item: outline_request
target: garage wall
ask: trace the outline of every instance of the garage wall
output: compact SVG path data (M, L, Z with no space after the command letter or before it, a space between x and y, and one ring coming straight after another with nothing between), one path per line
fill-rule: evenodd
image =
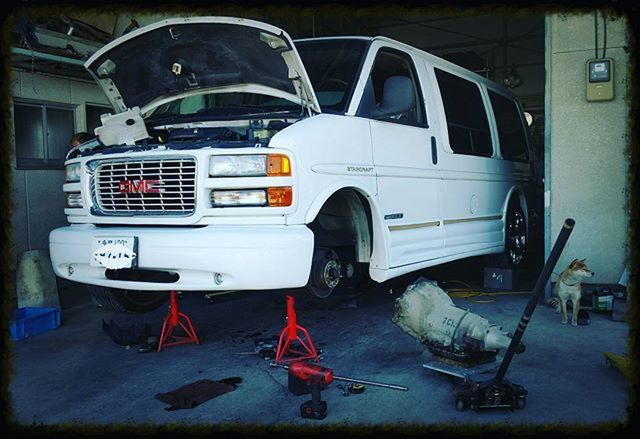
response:
M12 218L13 238L12 242L14 259L10 262L14 270L22 252L34 249L48 249L48 234L53 229L67 224L64 208L64 199L62 190L64 170L17 170L15 162L15 155L12 153L12 191L13 211ZM101 90L92 82L13 70L11 81L13 97L33 100L43 102L68 104L75 105L75 132L86 130L85 104L89 103L109 105ZM12 137L11 142L13 151L15 143Z
M629 222L628 189L629 107L627 88L629 81L628 71L629 65L627 22L622 18L607 20L607 56L614 60L615 100L607 102L586 102L586 61L595 57L594 14L574 15L556 14L547 17L547 92L548 106L545 175L547 255L561 228L565 218L570 217L576 219L576 225L555 271L561 272L573 258L587 258L588 265L597 274L589 283L617 283L623 271L628 251L627 234ZM599 57L602 57L603 35L603 23L600 15L598 32L599 42Z

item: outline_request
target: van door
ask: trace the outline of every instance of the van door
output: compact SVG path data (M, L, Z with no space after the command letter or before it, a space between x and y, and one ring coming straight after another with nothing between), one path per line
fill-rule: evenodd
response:
M434 72L442 100L443 110L441 124L446 131L444 148L440 163L443 180L443 190L446 194L441 200L445 239L445 256L459 255L460 257L498 249L503 243L503 210L508 192L512 185L511 176L504 172L503 161L497 155L491 128L492 120L487 112L487 107L480 84L455 72L435 67Z
M389 264L391 268L441 257L443 249L443 236L440 212L440 178L436 145L434 134L428 124L429 103L424 101L425 75L419 74L412 56L405 52L387 47L382 47L378 51L369 74L357 115L370 119L373 159L377 174L378 199L389 243Z

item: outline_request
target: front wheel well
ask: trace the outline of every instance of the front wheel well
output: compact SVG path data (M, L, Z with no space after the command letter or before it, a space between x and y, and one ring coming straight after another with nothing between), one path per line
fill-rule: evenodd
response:
M340 247L353 246L357 262L366 263L370 261L373 245L373 232L371 212L371 208L365 196L355 189L351 188L343 188L332 194L325 202L312 222L307 225L314 232L314 247Z

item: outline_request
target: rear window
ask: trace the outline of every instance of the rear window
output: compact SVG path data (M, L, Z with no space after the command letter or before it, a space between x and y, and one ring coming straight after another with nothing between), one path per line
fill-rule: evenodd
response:
M440 90L446 115L450 146L454 153L490 157L493 152L491 136L485 107L477 84L436 68L435 70L436 76Z
M520 161L528 161L528 155L526 134L521 116L517 105L515 101L490 90L489 95L496 121L498 131L500 148L503 158L507 160Z

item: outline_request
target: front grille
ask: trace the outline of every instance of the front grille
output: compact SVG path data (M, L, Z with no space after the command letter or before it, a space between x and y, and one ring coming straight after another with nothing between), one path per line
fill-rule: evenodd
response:
M195 192L196 166L194 158L173 158L148 160L103 162L97 164L92 184L92 190L97 207L97 214L106 215L131 214L135 215L148 214L187 215L195 211Z

